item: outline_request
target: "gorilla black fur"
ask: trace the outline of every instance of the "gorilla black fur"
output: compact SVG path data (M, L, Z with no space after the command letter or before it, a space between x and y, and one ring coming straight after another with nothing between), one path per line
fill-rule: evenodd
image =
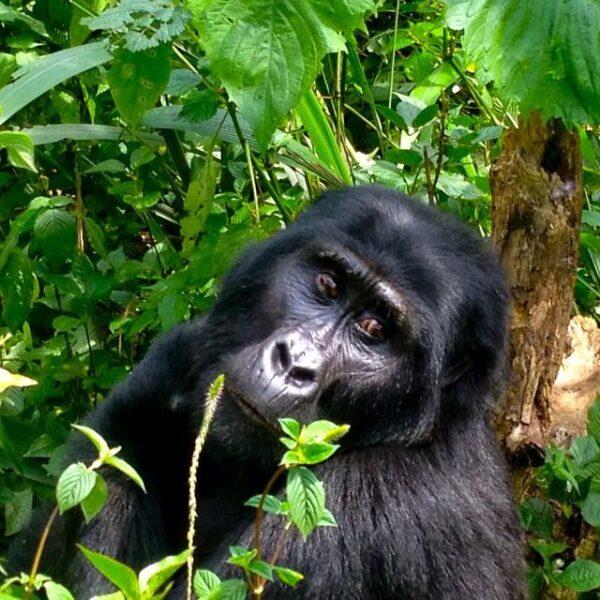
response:
M506 469L489 423L489 411L505 380L507 293L501 268L484 241L457 220L395 192L375 187L360 187L328 193L289 228L246 252L228 275L215 306L204 318L179 326L156 342L140 365L87 420L141 472L149 493L144 495L130 482L108 471L111 495L107 506L88 526L74 510L56 524L41 568L72 587L80 599L111 589L75 549L75 541L139 567L185 547L187 471L206 387L219 371L230 376L199 469L199 512L197 564L222 571L229 544L250 545L253 512L242 503L262 489L283 449L271 427L277 417L324 418L352 426L339 454L316 469L340 528L319 528L304 544L286 540L279 562L303 573L306 579L294 590L274 583L267 588L265 599L291 598L309 600L468 599L503 600L524 598L523 551ZM263 546L267 555L280 531L280 523L266 519ZM85 459L89 442L73 439L73 455ZM26 539L14 551L30 558L33 552ZM169 597L179 600L184 597L181 579Z

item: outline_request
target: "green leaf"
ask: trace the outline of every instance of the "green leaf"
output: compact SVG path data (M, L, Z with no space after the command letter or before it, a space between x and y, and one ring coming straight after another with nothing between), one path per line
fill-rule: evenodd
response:
M302 445L300 452L303 464L308 464L310 465L317 464L326 460L332 456L340 446L338 445L323 443L315 443L311 444Z
M21 68L12 75L18 80L0 89L0 124L4 123L13 115L29 103L60 83L73 76L109 61L111 57L103 41L72 48L47 55Z
M240 546L230 546L229 549L230 556L227 562L234 565L239 566L243 568L248 568L257 553L257 549L252 549L250 550L244 547Z
M270 581L273 581L273 570L272 566L268 563L264 561L260 560L253 560L248 566L248 570L260 576L261 577Z
M75 429L80 432L87 437L97 450L99 458L103 458L109 454L110 449L107 443L102 436L91 428L83 425L72 424L71 426Z
M70 465L61 475L58 481L56 489L56 496L60 514L74 507L87 497L95 486L97 475L94 471L90 471L83 463L79 462Z
M165 90L165 94L179 96L184 94L188 91L197 86L202 80L200 75L188 69L174 69L171 73L168 85Z
M6 148L8 157L9 163L16 167L26 169L37 172L34 157L34 146L33 141L29 135L23 132L7 131L0 131L0 148Z
M304 467L296 467L289 470L287 478L286 495L290 507L289 514L291 520L297 526L304 538L316 527L325 509L325 492L322 484L310 470Z
M276 497L271 495L267 495L264 502L262 507L263 511L268 513L280 515L281 514L285 514L284 504L281 500ZM257 508L259 505L262 495L255 495L246 501L244 504L246 506Z
M126 600L122 592L118 591L120 592L108 593L110 594L105 594L98 596L94 596L89 600Z
M143 595L148 598L157 593L164 584L185 564L190 553L188 549L174 556L168 556L155 563L151 564L140 571L138 578L139 587Z
M325 508L317 524L318 527L338 527L337 521L333 515L329 510Z
M129 478L135 482L145 493L146 489L142 479L135 469L128 463L124 460L118 457L114 456L109 456L105 461L106 464L110 465L123 473Z
M520 513L521 519L526 530L531 532L538 536L548 539L552 538L553 518L553 513L551 504L539 498L528 498L520 505Z
M334 133L324 112L323 108L316 95L312 90L308 90L301 98L296 108L297 113L308 134L317 156L346 184L352 184L352 177L347 162L342 153Z
M588 433L594 438L597 443L600 443L600 398L597 398L591 406L588 411Z
M273 570L277 577L285 584L294 588L304 577L302 574L294 570L284 567L278 566L274 566Z
M175 292L165 295L158 304L158 314L163 330L168 330L178 323L186 319L189 313L189 306L184 297L179 293Z
M220 585L207 596L206 595L205 600L246 600L248 589L246 584L244 581L237 579L230 579L221 582Z
M63 586L51 581L49 581L44 584L44 588L46 592L48 600L73 600L72 594Z
M569 123L600 123L600 4L595 0L581 0L577 2L565 2L561 0L503 0L470 0L465 25L464 48L469 60L477 64L484 78L493 80L497 89L506 100L519 102L523 111L539 110L545 118L558 117Z
M193 585L194 593L198 596L198 600L205 600L209 595L213 591L220 585L221 581L217 575L211 571L203 569L198 569L195 573L193 581Z
M600 587L600 563L590 560L576 560L570 563L562 574L556 576L558 583L562 586L578 592L584 592L593 590Z
M338 425L330 421L324 420L319 420L311 423L304 428L299 439L301 443L319 443L336 441L346 434L350 430L350 425Z
M582 222L588 225L596 227L600 227L600 212L596 211L584 210L582 212Z
M88 549L83 546L78 544L77 546L85 556L99 572L121 590L128 600L139 600L140 592L138 582L135 572L128 566L112 558Z
M373 4L362 0L349 0L345 2L333 3L321 0L189 0L188 5L192 10L209 63L214 74L222 80L230 96L239 107L241 113L250 124L261 148L266 148L278 123L297 103L313 82L320 68L320 60L329 48L327 28L342 30L351 28L358 22L363 10Z
M86 522L90 522L92 518L98 514L108 499L108 490L105 482L102 476L98 474L97 475L94 487L91 491L81 502L81 506L84 516Z
M35 221L33 229L33 237L36 248L39 248L49 259L55 265L61 264L74 252L76 245L76 224L74 214L66 210L59 208L50 208L40 213Z
M19 329L27 319L33 300L35 285L35 279L33 273L33 265L30 259L22 250L16 248L9 252L7 261L0 274L0 290L2 294L2 319L13 331Z
M107 159L96 164L86 169L82 172L83 174L104 173L114 173L123 172L125 169L125 165L121 161L114 159Z
M14 492L10 500L5 503L5 524L4 535L9 536L13 535L21 530L29 520L31 513L33 496L30 487L20 491Z
M145 112L154 106L160 95L168 84L171 67L170 58L170 47L162 45L142 52L134 52L124 49L119 50L116 54L108 76L111 94L124 121L133 127L137 127L140 123Z
M595 527L600 526L600 493L596 493L592 492L587 495L582 505L581 509L582 515L586 521Z
M66 139L95 141L96 140L129 140L133 139L133 134L119 127L104 125L74 123L64 124L37 126L21 130L32 138L34 145L39 145L55 143ZM135 132L135 137L154 148L164 143L163 138L158 134L143 132Z
M575 438L572 442L569 451L574 460L575 464L578 466L584 466L592 462L597 461L600 457L600 448L594 438L588 435L583 437Z
M211 119L217 112L219 96L213 90L209 89L203 90L195 90L185 99L181 113L182 117L186 118L193 122L204 121Z
M299 422L293 419L289 418L283 418L278 420L281 427L283 431L293 439L296 440L300 437L301 426Z

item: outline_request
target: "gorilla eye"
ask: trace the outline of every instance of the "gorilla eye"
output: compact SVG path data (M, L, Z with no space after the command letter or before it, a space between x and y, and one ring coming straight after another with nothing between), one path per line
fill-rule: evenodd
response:
M378 341L382 341L385 337L385 329L382 323L377 319L373 317L362 317L356 323L358 328L360 329L371 338Z
M321 294L328 299L337 299L340 295L340 288L336 279L330 272L320 272L316 278L316 284Z

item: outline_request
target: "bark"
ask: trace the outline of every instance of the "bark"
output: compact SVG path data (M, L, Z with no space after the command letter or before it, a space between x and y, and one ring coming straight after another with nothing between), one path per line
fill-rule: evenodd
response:
M566 335L572 309L572 296L577 267L582 194L582 163L577 132L568 131L558 119L545 123L534 113L521 122L519 128L508 130L504 135L502 152L490 171L492 195L492 237L507 273L512 299L512 314L510 326L510 371L504 408L497 416L498 433L510 452L516 452L531 444L544 447L549 441L546 436L549 422L551 392L566 346Z

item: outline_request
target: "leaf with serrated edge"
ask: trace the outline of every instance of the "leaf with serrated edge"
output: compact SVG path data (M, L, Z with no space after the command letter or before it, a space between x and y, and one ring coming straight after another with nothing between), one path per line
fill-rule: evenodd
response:
M111 456L106 459L105 463L117 469L123 473L132 480L146 493L146 489L144 483L141 477L133 467L128 463L124 460L115 456Z
M72 508L85 499L92 490L96 482L97 474L89 469L82 463L78 462L71 465L61 474L56 487L56 496L60 514Z
M286 496L290 507L289 516L293 523L298 527L304 538L316 527L325 509L325 492L322 484L310 470L304 467L296 467L289 470L287 479Z

